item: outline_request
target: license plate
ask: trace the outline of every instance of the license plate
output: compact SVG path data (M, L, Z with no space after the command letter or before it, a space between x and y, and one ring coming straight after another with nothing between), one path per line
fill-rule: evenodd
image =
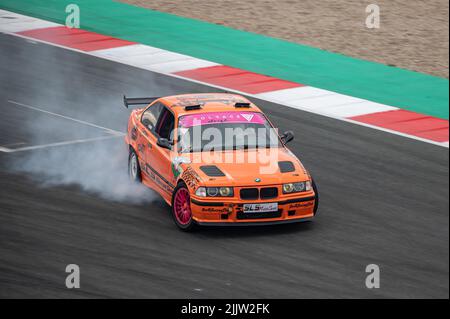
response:
M278 211L278 203L263 203L259 204L244 204L243 207L243 212L246 213L256 213L269 212L273 212Z

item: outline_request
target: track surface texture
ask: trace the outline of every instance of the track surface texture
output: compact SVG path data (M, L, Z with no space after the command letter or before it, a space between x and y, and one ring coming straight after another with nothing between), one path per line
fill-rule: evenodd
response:
M261 101L255 100L281 130L293 129L297 137L290 146L314 176L321 192L321 205L317 218L309 223L263 227L237 228L205 228L193 233L182 233L175 227L166 204L152 193L143 193L143 198L120 196L121 180L107 178L126 169L126 155L122 138L11 153L0 153L0 297L78 298L95 297L190 298L294 298L335 297L392 298L449 298L449 188L448 149ZM7 35L0 35L0 145L12 148L96 137L107 134L102 130L8 102L13 101L123 132L129 112L121 104L122 94L136 96L218 91L208 87ZM81 288L70 290L65 287L65 266L76 263L81 268ZM377 263L381 270L381 289L365 288L366 264ZM74 170L81 170L74 177L70 173Z

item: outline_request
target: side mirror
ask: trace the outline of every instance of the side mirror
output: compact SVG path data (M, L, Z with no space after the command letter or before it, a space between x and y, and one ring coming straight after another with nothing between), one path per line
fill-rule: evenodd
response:
M172 149L172 145L170 141L168 139L164 138L158 138L157 143L157 144L159 147L171 150Z
M283 133L280 137L283 142L283 143L287 144L288 143L294 139L294 133L291 131L287 131Z

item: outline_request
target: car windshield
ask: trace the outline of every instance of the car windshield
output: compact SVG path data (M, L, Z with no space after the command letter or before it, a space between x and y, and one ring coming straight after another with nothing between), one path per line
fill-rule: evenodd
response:
M255 112L213 112L209 113L186 115L179 118L179 144L180 152L185 153L194 152L217 151L246 149L269 148L273 148L280 147L280 142L276 130L272 127L263 114Z

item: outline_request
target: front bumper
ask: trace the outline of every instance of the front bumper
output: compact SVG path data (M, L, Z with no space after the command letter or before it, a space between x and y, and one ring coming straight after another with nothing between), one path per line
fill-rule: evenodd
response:
M266 226L270 225L287 224L297 223L310 221L314 218L312 217L307 217L303 218L296 218L283 220L267 221L263 221L241 222L198 222L197 220L197 224L201 226Z
M316 199L315 194L313 193L302 197L277 199L261 201L252 201L230 200L222 201L216 200L212 201L204 198L191 198L191 208L193 215L193 219L200 225L220 226L235 225L267 225L272 224L300 222L310 220L314 217L314 207ZM278 211L265 213L243 213L243 204L268 203L273 203L278 202Z

